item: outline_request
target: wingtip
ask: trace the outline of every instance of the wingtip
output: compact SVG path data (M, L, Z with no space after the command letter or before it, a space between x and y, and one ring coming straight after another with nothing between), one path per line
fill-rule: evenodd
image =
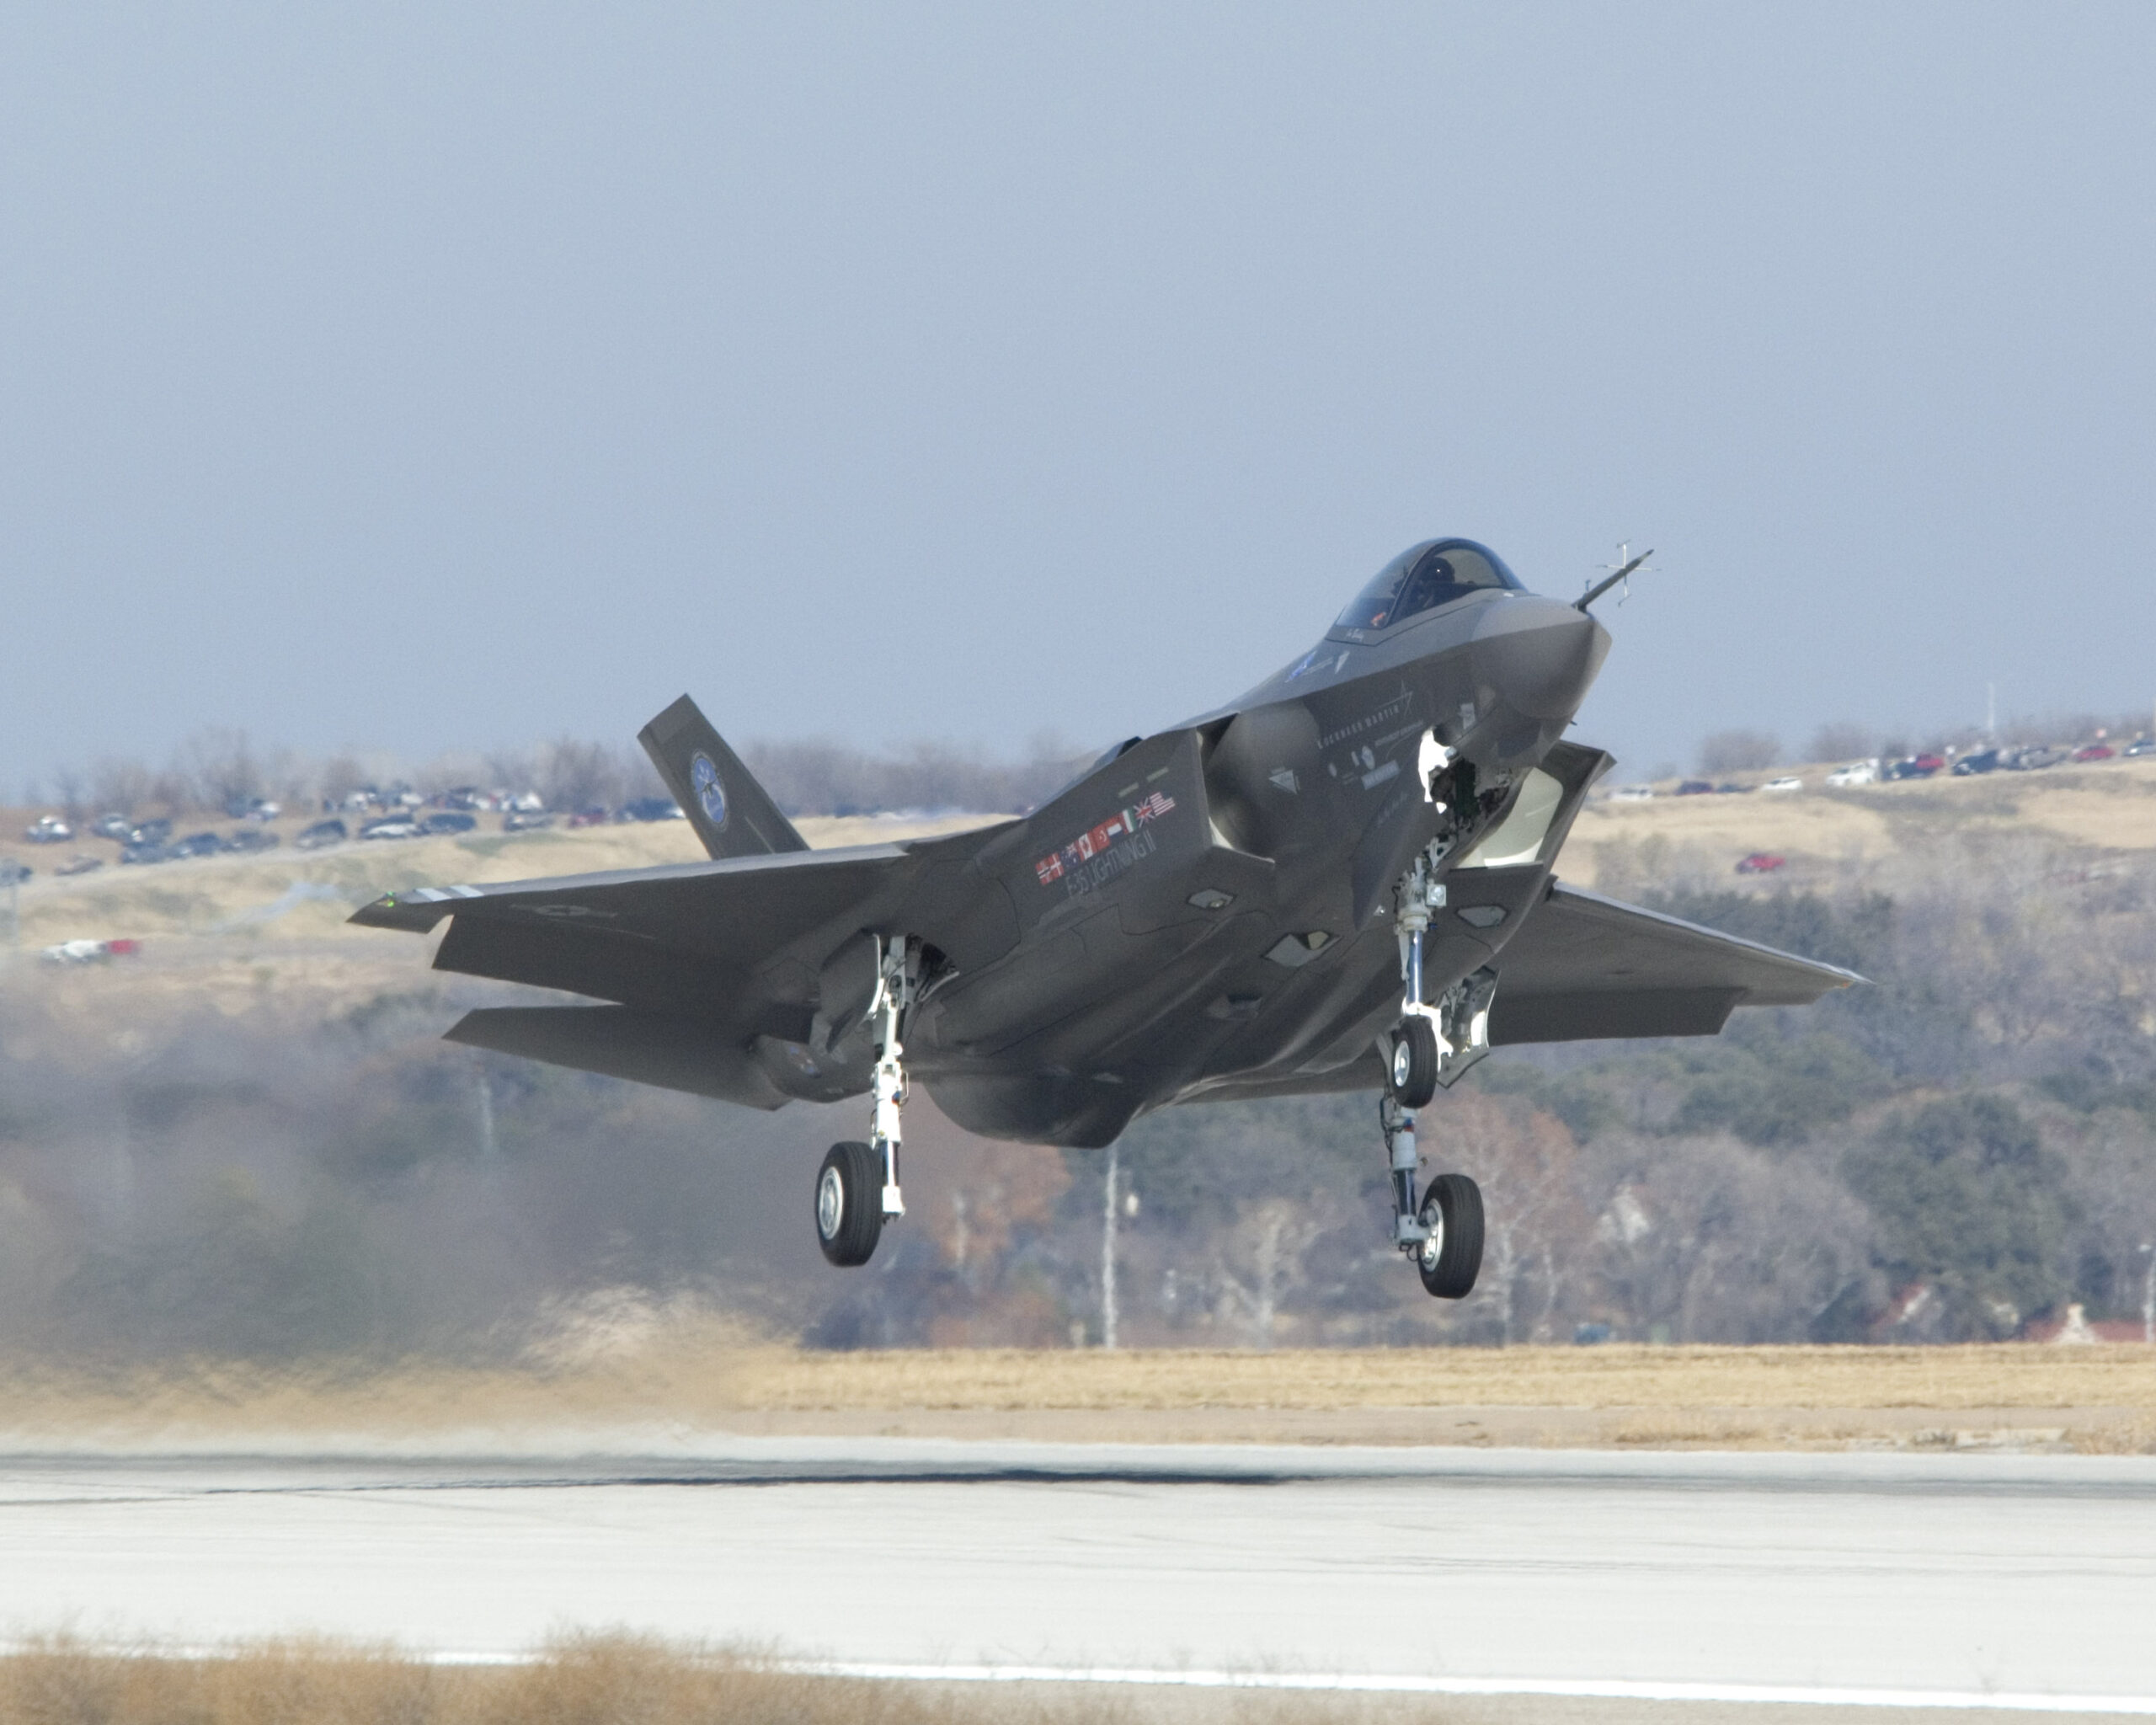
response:
M347 921L360 926L419 933L429 932L447 911L446 905L392 893L369 903L353 913Z

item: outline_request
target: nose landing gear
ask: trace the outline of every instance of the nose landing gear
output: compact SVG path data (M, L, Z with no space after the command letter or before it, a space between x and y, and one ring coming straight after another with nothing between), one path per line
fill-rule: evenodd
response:
M1424 1000L1423 944L1433 910L1444 906L1447 891L1426 853L1401 882L1396 900L1403 985L1402 1014L1390 1047L1388 1093L1380 1101L1380 1125L1387 1149L1394 1198L1394 1243L1415 1262L1426 1290L1438 1298L1460 1299L1471 1291L1479 1272L1484 1234L1480 1188L1464 1173L1442 1173L1432 1180L1417 1205L1415 1181L1421 1164L1416 1135L1416 1113L1488 1051L1488 1017L1497 980L1494 972L1485 967L1452 985L1434 1005Z

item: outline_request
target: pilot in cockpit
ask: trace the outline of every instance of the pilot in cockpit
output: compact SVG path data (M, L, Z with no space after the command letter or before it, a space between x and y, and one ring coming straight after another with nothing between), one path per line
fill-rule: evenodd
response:
M1519 590L1521 585L1494 553L1470 541L1445 538L1417 545L1388 563L1339 617L1335 628L1359 633L1381 630L1482 590Z

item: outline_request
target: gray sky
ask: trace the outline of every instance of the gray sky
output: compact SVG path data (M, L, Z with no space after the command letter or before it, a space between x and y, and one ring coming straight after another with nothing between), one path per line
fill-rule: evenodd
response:
M566 732L622 739L684 688L734 736L946 737L1014 750L1044 726L1085 744L1158 727L1229 697L1308 645L1359 583L1405 543L1440 531L1485 537L1540 589L1568 595L1627 537L1666 568L1609 617L1619 640L1580 730L1643 771L1717 728L1981 718L1988 679L2008 712L2156 699L2148 558L2156 403L2156 9L2145 5L924 8L90 6L71 1L0 11L0 787L113 751L162 758L193 729L229 724L308 750L506 744Z

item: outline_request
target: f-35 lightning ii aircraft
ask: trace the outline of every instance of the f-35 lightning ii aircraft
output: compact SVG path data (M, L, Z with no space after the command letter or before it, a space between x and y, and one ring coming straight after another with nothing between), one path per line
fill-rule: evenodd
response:
M1069 1146L1106 1146L1139 1114L1174 1103L1373 1090L1394 1185L1393 1239L1433 1295L1459 1299L1473 1288L1481 1255L1481 1194L1465 1175L1439 1172L1417 1197L1417 1113L1497 1044L1715 1034L1737 1006L1807 1004L1856 976L1561 884L1550 871L1569 827L1609 756L1564 737L1610 643L1587 607L1609 582L1572 605L1530 594L1486 546L1451 537L1417 544L1384 567L1310 650L1233 702L1157 734L1122 742L1033 813L951 836L814 852L686 696L639 735L711 857L705 863L389 895L356 913L357 923L423 933L451 917L435 968L563 991L600 1003L473 1010L446 1033L456 1042L766 1108L872 1095L868 1138L832 1146L814 1187L815 1229L833 1264L864 1264L902 1204L900 1112L915 1078L961 1126L994 1137Z

